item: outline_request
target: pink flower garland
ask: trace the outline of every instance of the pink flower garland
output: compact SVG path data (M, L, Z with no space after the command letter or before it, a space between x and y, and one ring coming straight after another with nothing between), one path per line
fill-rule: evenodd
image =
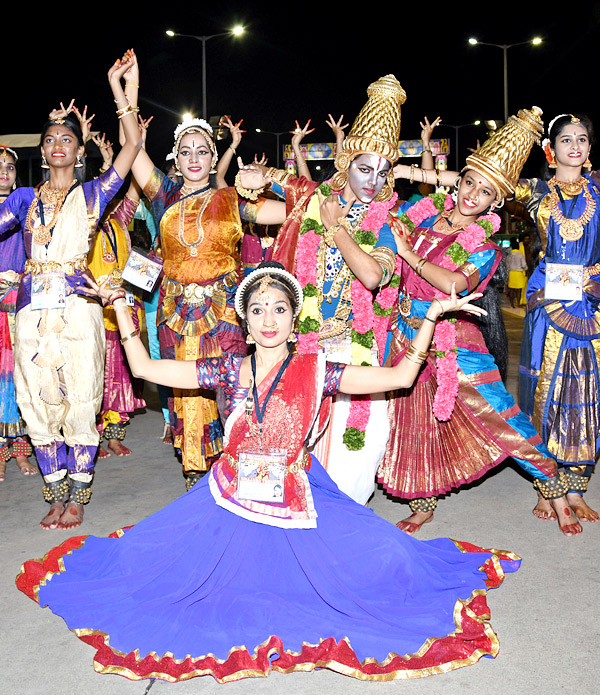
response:
M436 418L441 421L447 421L451 417L458 392L458 376L456 326L456 318L437 323L434 333L438 387L434 398L433 411ZM446 269L454 271L464 263L469 255L500 228L500 219L497 214L492 213L479 218L459 234L438 265ZM405 213L414 225L418 226L423 220L440 213L429 197L423 199ZM451 198L447 195L443 209L448 212L453 206ZM437 289L435 296L440 298L449 296ZM486 231L482 222L491 224L491 231Z
M312 229L304 234L300 235L297 250L296 276L303 289L308 284L316 286L317 280L317 275L316 258L320 240L320 236L316 234ZM313 354L317 353L319 349L318 342L318 333L312 332L305 334L299 333L297 346L298 354Z

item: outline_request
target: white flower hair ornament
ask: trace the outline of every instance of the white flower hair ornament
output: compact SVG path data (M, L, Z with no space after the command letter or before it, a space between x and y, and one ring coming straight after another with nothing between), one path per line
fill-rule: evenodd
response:
M171 153L166 158L167 161L174 160L176 169L179 173L179 168L177 163L177 159L182 138L188 133L198 132L204 137L211 152L212 152L211 173L216 173L214 168L218 159L217 152L213 137L213 130L209 123L203 119L193 118L184 121L178 125L174 132L174 145Z

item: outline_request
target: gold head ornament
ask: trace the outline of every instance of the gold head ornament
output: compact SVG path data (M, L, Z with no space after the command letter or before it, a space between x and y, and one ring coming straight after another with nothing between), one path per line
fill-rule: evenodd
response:
M540 144L540 139L544 132L541 109L533 105L532 110L521 109L516 116L511 116L506 124L492 135L472 154L467 157L465 167L463 171L468 169L476 171L490 181L496 192L498 200L513 195L523 167L534 144Z
M373 154L381 156L393 164L399 157L399 141L401 122L401 106L406 100L406 93L394 75L388 74L369 85L367 90L368 100L361 110L344 141L342 151L337 154L335 161L337 171L330 183L335 190L342 190L348 181L348 171L351 161L360 154ZM377 200L385 200L391 197L393 190L393 173L391 168L385 187L377 197Z

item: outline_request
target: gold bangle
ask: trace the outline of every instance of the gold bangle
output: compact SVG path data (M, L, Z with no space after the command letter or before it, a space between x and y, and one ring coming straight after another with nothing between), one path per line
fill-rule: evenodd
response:
M410 166L410 172L409 181L411 185L414 183L414 172L415 166L413 162Z
M240 176L240 172L237 172L235 179L235 188L238 194L242 197L248 200L252 201L256 201L258 197L264 190L264 185L262 188L255 190L248 189L242 186Z
M440 306L441 310L442 308L442 314L441 312L440 316L443 316L445 312L445 311L441 302L439 298L435 297L434 300L435 301L437 301Z
M428 262L426 258L420 258L420 259L415 266L415 272L420 276L418 277L422 277L422 269L424 265L424 264Z
M411 355L419 358L424 360L428 358L429 353L428 351L424 351L418 350L412 342L407 349L407 353Z
M139 337L139 334L137 330L134 331L120 340L121 344L123 345L129 340L135 337Z
M230 145L229 148L234 154L236 154L236 150L233 148L234 147Z
M411 344L406 351L404 357L416 364L422 365L426 360L428 356L428 353L418 350Z
M323 235L323 239L326 245L330 247L335 246L334 236L340 228L339 225L334 225L324 231Z
M421 154L427 153L431 153L433 151L429 148L422 148L422 152Z

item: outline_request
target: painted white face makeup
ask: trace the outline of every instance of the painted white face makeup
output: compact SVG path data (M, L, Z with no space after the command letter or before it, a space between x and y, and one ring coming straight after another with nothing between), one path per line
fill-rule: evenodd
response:
M348 171L348 184L352 192L358 200L364 203L370 203L378 194L382 189L386 182L391 165L389 161L377 155L364 154L358 156L352 161Z

